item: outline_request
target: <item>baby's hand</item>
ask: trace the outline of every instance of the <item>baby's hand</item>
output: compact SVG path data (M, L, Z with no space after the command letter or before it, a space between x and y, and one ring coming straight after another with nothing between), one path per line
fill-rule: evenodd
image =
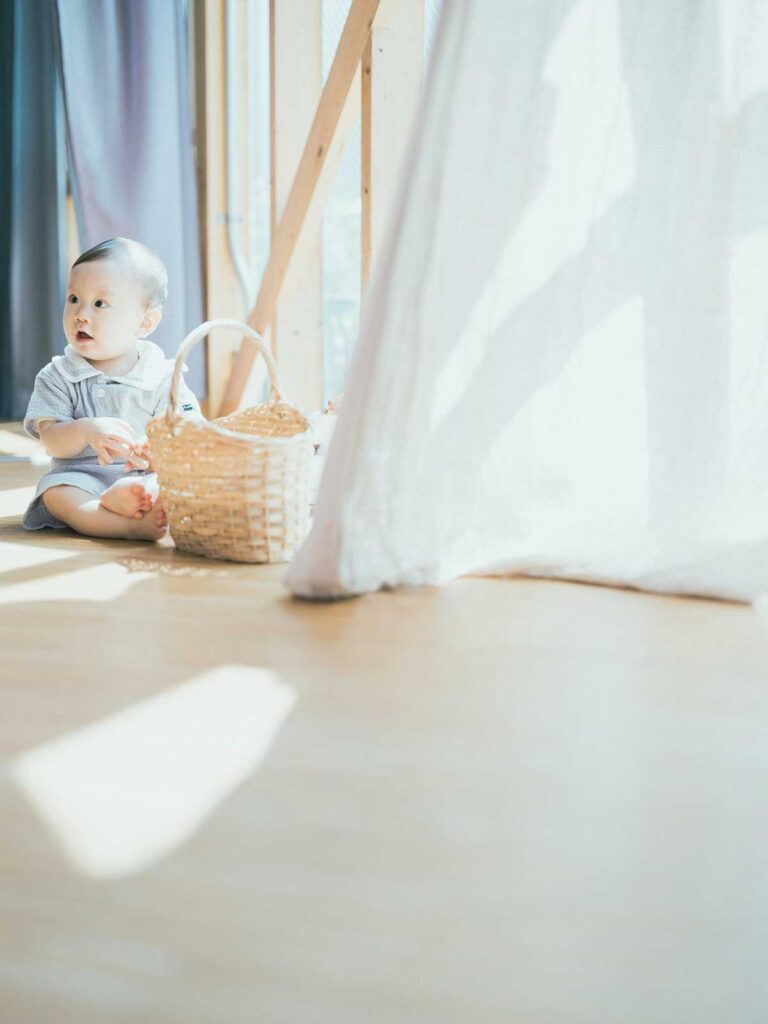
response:
M86 434L88 445L96 451L101 465L111 464L115 457L121 458L129 456L135 441L134 433L129 423L120 419L108 417L89 418Z
M148 442L144 440L133 445L131 449L131 454L124 468L125 472L129 472L133 470L145 470L152 471L152 465L151 454Z

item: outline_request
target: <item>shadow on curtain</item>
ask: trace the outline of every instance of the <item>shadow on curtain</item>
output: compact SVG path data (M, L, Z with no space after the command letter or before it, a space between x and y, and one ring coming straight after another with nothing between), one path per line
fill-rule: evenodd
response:
M474 572L550 576L749 601L768 589L768 197L768 8L744 0L667 3L663 0L484 0L458 0L445 8L423 104L387 245L370 289L345 398L317 502L313 530L287 572L288 585L299 597L330 598L405 584L434 584Z

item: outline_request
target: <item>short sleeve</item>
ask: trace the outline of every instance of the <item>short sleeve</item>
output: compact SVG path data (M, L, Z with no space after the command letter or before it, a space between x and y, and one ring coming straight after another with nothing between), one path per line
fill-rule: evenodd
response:
M188 416L195 419L203 419L199 403L197 398L182 378L180 383L179 400L179 408L183 416ZM154 411L155 417L159 416L165 412L168 406L169 398L169 390L167 384L163 389L163 394Z
M42 420L71 421L75 419L73 398L66 381L60 376L52 365L48 365L38 373L23 424L24 430L33 437L39 439L38 422Z

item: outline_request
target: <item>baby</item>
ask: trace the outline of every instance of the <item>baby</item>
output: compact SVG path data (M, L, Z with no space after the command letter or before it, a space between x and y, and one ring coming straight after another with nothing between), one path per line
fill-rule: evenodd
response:
M22 521L27 530L68 527L94 537L158 540L166 533L168 521L158 499L157 479L152 470L145 435L146 424L166 409L174 363L156 344L143 339L159 325L167 292L167 274L160 257L139 242L116 237L87 250L72 265L67 286L63 323L69 346L38 373L24 422L24 430L41 441L52 458L51 469L41 480ZM180 401L185 412L201 415L197 399L184 384Z

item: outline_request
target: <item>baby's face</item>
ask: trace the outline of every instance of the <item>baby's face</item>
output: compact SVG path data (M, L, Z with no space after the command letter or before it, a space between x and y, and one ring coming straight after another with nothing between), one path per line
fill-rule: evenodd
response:
M64 330L68 340L81 355L93 362L112 359L135 349L138 339L151 331L154 321L139 283L130 268L116 259L106 259L100 261L85 263L72 268L68 280L63 319Z

